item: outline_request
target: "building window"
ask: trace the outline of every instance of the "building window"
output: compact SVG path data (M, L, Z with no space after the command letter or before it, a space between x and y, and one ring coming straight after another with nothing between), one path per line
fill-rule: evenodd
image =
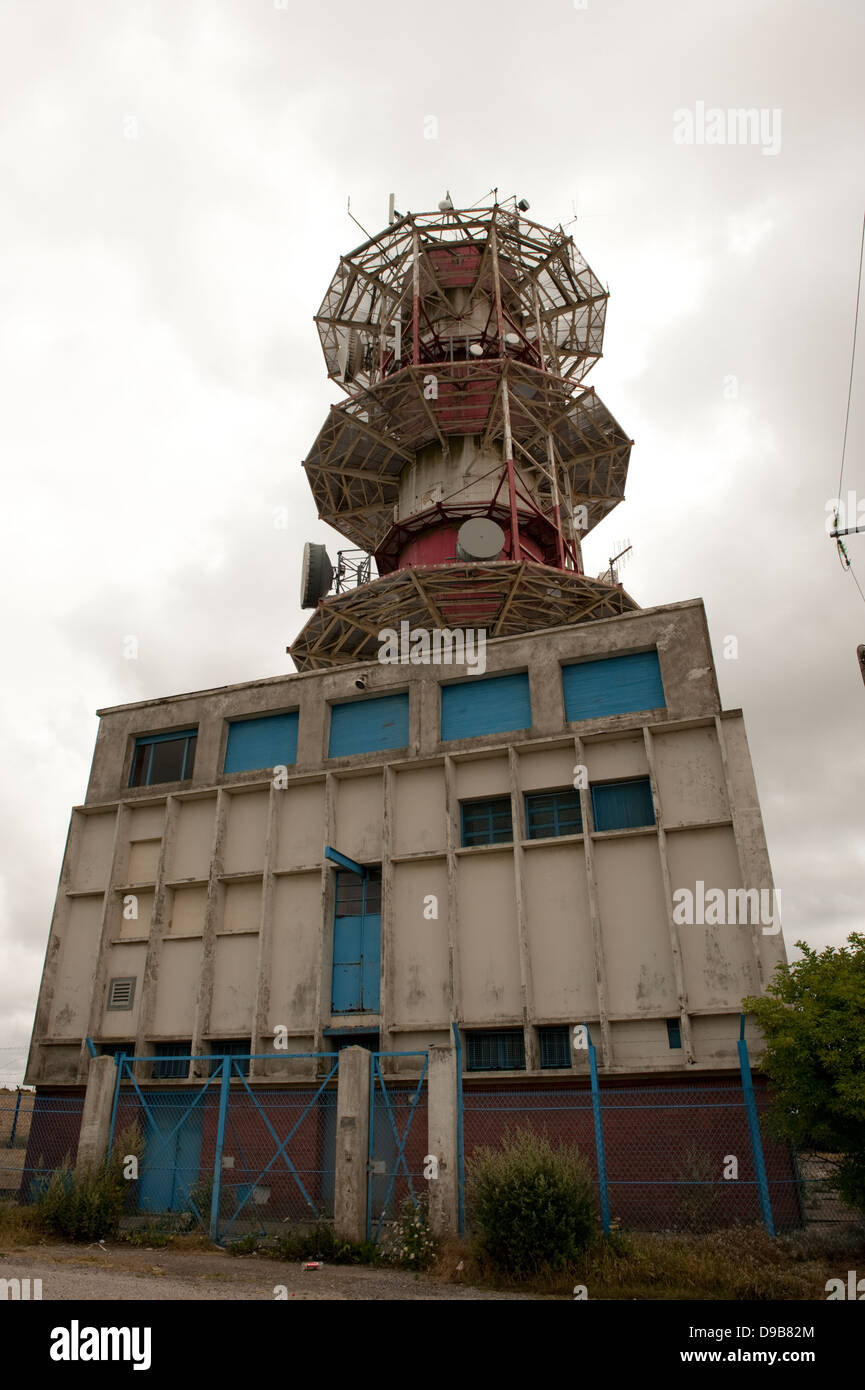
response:
M155 1044L155 1057L162 1060L154 1061L153 1065L152 1076L154 1080L178 1079L187 1079L189 1071L189 1062L191 1055L191 1041L160 1043Z
M510 797L495 798L461 803L461 818L462 846L469 846L499 843L512 843L513 839L511 804Z
M549 1026L539 1028L541 1067L546 1069L561 1068L569 1068L571 1063L569 1027L565 1026Z
M467 1051L466 1058L466 1067L468 1071L525 1070L525 1060L524 1037L522 1030L514 1030L495 1030L473 1031L466 1034Z
M99 1044L99 1053L101 1056L116 1057L121 1054L125 1054L129 1058L133 1056L135 1047L133 1039L128 1041L104 1043Z
M181 781L190 779L193 773L197 740L197 729L187 729L182 731L136 738L129 782L129 786L142 786Z
M229 722L224 769L225 774L293 765L297 759L298 711Z
M237 1065L232 1064L230 1068L230 1077L235 1078L238 1074L238 1067L242 1076L247 1077L249 1073L249 1055L251 1051L251 1039L211 1040L208 1044L209 1049L212 1054L218 1054L210 1064L210 1075L214 1076L217 1072L225 1055L234 1058L240 1058L245 1059Z
M566 721L573 722L666 707L657 651L645 653L633 653L568 665L561 669Z
M332 758L406 747L409 742L409 693L393 695L335 704L331 707L331 713L328 756Z
M129 1010L133 1009L136 977L114 977L109 983L107 1010Z
M548 838L582 833L582 820L579 792L571 789L527 794L525 799L527 836L531 839Z
M525 672L515 674L482 678L477 677L441 687L441 740L453 740L530 728L532 721L528 674Z
M678 1049L682 1048L681 1028L679 1018L669 1019L666 1022L668 1038L668 1044L671 1049Z
M622 781L592 784L591 793L594 829L599 832L655 825L655 814L651 786L649 778L636 778Z

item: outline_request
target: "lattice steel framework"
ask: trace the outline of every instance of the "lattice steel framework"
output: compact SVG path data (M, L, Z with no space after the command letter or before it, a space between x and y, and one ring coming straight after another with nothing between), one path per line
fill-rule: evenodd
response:
M483 208L405 215L341 260L316 318L329 376L340 382L349 400L332 408L304 464L320 517L375 557L380 579L324 600L290 649L299 670L374 657L382 618L431 625L480 624L496 636L618 614L638 606L620 587L583 575L579 538L599 523L623 497L631 442L583 377L602 352L607 294L566 233L528 221L512 199ZM463 520L487 516L502 525L506 544L499 558L486 564L459 563L455 532ZM415 479L436 473L436 486L418 490Z

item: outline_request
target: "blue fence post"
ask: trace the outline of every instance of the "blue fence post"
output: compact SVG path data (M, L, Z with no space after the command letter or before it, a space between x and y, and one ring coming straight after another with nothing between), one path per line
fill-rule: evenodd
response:
M587 1024L584 1023L588 1044L594 1125L602 1225L604 1234L608 1235L610 1231L610 1215L607 1182L600 1093L599 1089L595 1048Z
M212 1241L217 1244L219 1236L219 1213L221 1197L222 1175L222 1157L228 1105L232 1059L228 1056L224 1056L220 1064L222 1073L215 1149L209 1235Z
M10 1138L7 1145L10 1149L14 1146L14 1142L17 1126L21 1100L21 1086L17 1087L16 1104L12 1122Z
M374 1128L375 1118L375 1089L378 1072L378 1054L370 1052L370 1061L369 1114L368 1121L368 1146L366 1180L367 1184L367 1224L366 1237L368 1241L372 1240L373 1168L372 1169L375 1140Z
M465 1173L464 1150L464 1106L462 1060L462 1052L458 1026L456 1022L451 1022L455 1043L457 1071L457 1161L458 1183L458 1231L460 1235L464 1234L465 1226Z
M770 1236L775 1236L775 1231L758 1117L751 1073L748 1049L745 1037L745 1027L746 1017L744 1013L740 1015L740 1035L737 1045L744 1101L748 1124L761 1210L766 1228Z

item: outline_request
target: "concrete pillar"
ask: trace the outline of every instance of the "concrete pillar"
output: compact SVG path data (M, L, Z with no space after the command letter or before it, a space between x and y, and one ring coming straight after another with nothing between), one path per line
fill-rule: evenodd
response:
M335 1174L334 1225L336 1234L347 1240L360 1242L366 1239L369 1126L369 1113L371 1054L363 1048L350 1045L339 1052Z
M428 1181L430 1223L433 1233L442 1239L456 1235L458 1231L458 1078L456 1051L451 1047L431 1046L429 1050L428 1085L428 1137L427 1154L438 1160L438 1176Z
M103 1056L90 1059L77 1155L76 1168L92 1163L98 1163L106 1156L116 1080L116 1069L113 1057Z

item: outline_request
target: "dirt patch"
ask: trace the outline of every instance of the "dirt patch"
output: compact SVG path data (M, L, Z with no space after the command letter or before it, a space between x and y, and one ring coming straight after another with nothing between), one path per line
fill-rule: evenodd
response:
M443 1282L426 1275L385 1269L332 1265L317 1271L303 1271L298 1264L256 1257L233 1257L218 1251L188 1251L136 1249L122 1243L87 1246L41 1245L0 1253L0 1278L42 1279L42 1301L243 1300L388 1301L538 1300L539 1295L497 1291Z

